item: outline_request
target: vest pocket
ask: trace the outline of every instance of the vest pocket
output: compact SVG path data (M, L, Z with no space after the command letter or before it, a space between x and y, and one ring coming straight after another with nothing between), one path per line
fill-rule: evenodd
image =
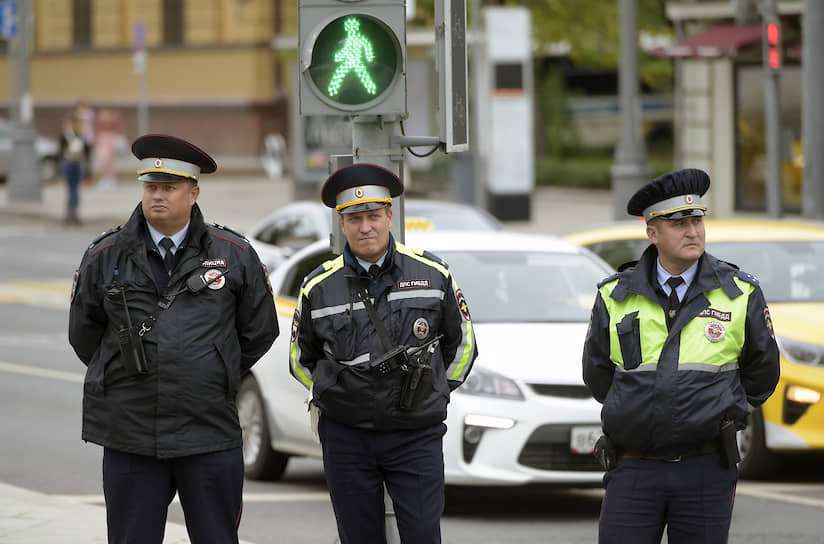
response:
M638 317L638 311L625 315L621 321L616 325L624 370L631 370L636 368L640 365L641 361L640 324Z

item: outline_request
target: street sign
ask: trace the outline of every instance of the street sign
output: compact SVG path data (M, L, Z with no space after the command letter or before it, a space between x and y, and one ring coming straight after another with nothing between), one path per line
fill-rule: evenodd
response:
M14 0L3 0L0 4L0 37L7 40L11 39L17 34L18 28L18 23L17 2Z

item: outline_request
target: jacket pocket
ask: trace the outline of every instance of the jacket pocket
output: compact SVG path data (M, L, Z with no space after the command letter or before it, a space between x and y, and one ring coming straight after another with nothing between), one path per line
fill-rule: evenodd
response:
M637 368L641 362L640 320L638 318L638 311L625 315L623 319L616 325L623 364L625 370L631 370Z
M223 364L225 370L227 387L226 394L226 399L234 399L238 389L240 371L239 370L239 357L232 358L228 357L221 345L215 342L214 346Z

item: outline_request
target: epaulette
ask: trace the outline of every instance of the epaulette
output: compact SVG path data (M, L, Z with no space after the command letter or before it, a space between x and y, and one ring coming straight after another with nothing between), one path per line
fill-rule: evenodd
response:
M719 259L719 262L721 262L730 266L737 271L741 270L740 269L739 266L733 263Z
M305 277L305 282L313 278L319 274L330 270L343 261L343 256L341 255L333 259L327 260L307 274Z
M599 289L604 285L610 282L615 280L619 278L620 273L616 272L610 276L602 280L602 281L597 284L597 288Z
M102 233L96 238L92 240L87 249L91 249L101 241L105 238L112 234L117 233L122 228L122 224L112 228Z
M759 282L755 276L746 272L738 270L736 266L736 277L748 283L757 287L759 286Z
M419 256L423 257L427 259L435 262L439 264L447 269L449 268L448 264L441 258L435 254L427 250L422 249L418 248L409 248L412 252Z
M248 239L242 234L238 232L227 226L215 223L210 224L216 228L230 233L235 235L244 240L248 242Z
M635 260L636 261L630 261L622 264L618 266L617 270L619 271L617 272L623 272L623 271L633 267L636 266L639 261Z

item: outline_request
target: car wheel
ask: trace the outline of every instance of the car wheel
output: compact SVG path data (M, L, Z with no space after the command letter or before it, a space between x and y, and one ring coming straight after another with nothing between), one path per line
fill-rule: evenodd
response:
M57 177L57 163L55 158L51 157L43 157L39 163L39 175L41 183L51 181Z
M738 432L737 437L741 460L738 466L740 477L747 479L757 479L771 475L778 468L779 462L778 457L767 449L765 439L764 419L761 409L757 408L751 411L749 415L747 428Z
M270 437L264 403L257 383L254 377L250 375L244 379L239 389L236 400L239 420L242 429L244 469L246 477L255 480L279 480L283 477L288 461L289 456L272 450L270 443Z

